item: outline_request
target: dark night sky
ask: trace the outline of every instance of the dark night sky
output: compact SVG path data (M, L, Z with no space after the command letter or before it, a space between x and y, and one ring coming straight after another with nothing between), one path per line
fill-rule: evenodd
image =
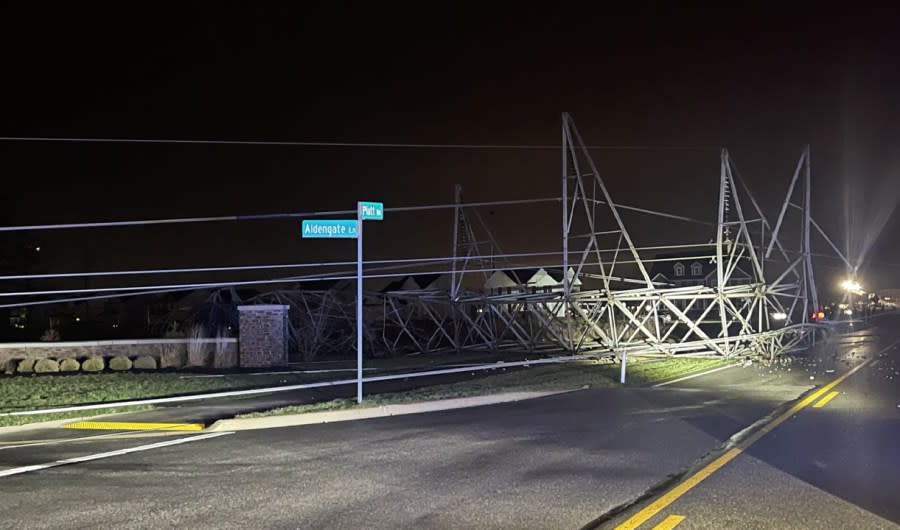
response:
M0 135L140 138L523 144L558 144L560 111L570 111L588 144L701 147L694 150L604 151L594 154L617 201L714 220L719 146L727 146L769 216L774 216L803 145L812 144L815 216L844 249L849 215L852 252L857 254L868 234L885 225L867 260L900 264L900 219L893 211L900 188L897 11L813 3L786 8L782 3L724 10L714 4L644 2L635 7L588 12L564 3L541 9L512 5L491 9L373 4L259 6L251 3L212 2L185 7L178 3L95 9L44 5L2 13L4 115ZM387 206L449 202L454 182L462 184L469 201L558 196L560 154L556 151L499 151L31 143L1 142L6 223L23 224L302 211L352 207L356 199L384 200ZM32 235L44 248L40 269L52 271L287 262L354 256L346 242L303 242L296 221L115 229ZM369 238L369 257L447 255L450 245L450 213L390 218ZM554 208L499 208L486 215L507 251L559 250L559 214ZM677 225L631 216L625 219L640 243L709 240L706 232L679 233ZM868 270L872 283L899 286L900 266Z

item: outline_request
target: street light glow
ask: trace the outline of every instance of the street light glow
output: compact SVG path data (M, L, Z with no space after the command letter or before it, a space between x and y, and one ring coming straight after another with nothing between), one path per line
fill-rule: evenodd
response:
M862 288L861 284L857 281L852 279L848 279L841 282L841 287L846 291L857 293L862 292Z

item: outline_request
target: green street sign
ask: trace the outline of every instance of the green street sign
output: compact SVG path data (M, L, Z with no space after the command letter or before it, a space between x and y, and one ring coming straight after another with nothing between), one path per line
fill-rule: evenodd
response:
M359 207L360 220L374 220L378 221L383 220L383 216L384 210L383 203L379 202L365 202L361 201L358 203Z

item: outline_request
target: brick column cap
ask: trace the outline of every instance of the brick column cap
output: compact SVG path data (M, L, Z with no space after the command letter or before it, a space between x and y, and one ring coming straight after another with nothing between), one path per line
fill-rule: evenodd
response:
M240 311L255 311L288 310L290 306L288 305L272 304L270 305L244 305L236 307Z

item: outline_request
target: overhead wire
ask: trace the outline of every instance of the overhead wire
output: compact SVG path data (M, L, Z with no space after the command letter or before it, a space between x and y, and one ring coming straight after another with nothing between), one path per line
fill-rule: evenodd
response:
M336 261L305 263L252 265L182 268L145 269L109 271L71 272L12 275L0 275L0 281L19 280L54 279L91 277L196 273L205 272L233 272L242 271L344 266L355 265L357 261ZM402 263L415 264L431 262L444 262L478 260L540 257L562 255L560 251L544 252L489 254L478 255L431 257L392 259L379 259L363 260L364 265L397 264ZM703 244L662 245L634 247L638 251L684 249L710 246L710 243ZM620 249L609 248L605 249L595 249L594 252L607 253L615 253ZM582 251L572 250L568 254L577 255Z
M16 232L50 230L99 228L157 225L238 221L253 221L319 217L329 217L339 215L356 215L356 209L296 212L264 214L249 214L218 216L171 218L117 221L98 221L90 222L0 226L0 232ZM395 213L456 208L472 208L488 206L503 206L532 204L550 202L561 202L561 197L472 202L466 203L450 203L416 206L384 207L385 213ZM615 207L625 210L705 225L712 225L712 223L680 215L646 209L617 203Z
M563 147L558 144L505 144L431 143L385 142L294 141L286 140L238 140L192 139L134 138L88 137L0 136L0 141L23 142L97 143L154 144L218 145L233 146L237 145L250 146L312 147L361 148L390 148L461 149L516 150L558 150ZM610 144L583 146L592 150L656 150L703 151L721 148L717 146L697 145L633 145Z

